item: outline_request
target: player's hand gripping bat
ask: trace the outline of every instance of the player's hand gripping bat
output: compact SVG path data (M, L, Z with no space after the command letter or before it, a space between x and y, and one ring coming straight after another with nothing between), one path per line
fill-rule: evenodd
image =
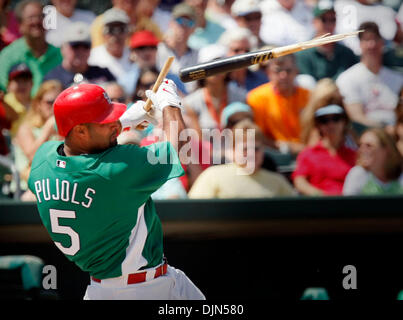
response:
M264 62L270 59L273 59L300 51L338 41L357 35L360 31L355 31L355 32L333 35L326 34L320 37L307 41L295 44L275 48L268 50L263 50L242 54L216 60L209 62L196 65L182 69L179 74L180 78L183 82L188 82L201 79L218 74L233 71L237 69L248 67L252 65Z
M174 61L174 57L170 56L166 61L158 76L156 81L153 86L152 90L155 94L158 90L158 89L162 82L165 78L168 73L173 61ZM151 99L148 98L143 108L147 112L153 111L152 110L152 103ZM136 127L137 130L143 130L147 127L141 124Z

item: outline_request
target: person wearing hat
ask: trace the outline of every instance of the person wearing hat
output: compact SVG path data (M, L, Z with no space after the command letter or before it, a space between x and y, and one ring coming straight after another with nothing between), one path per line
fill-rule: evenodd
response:
M18 19L20 24L20 31L23 36L9 45L0 52L0 90L6 90L8 83L8 77L10 69L15 65L21 63L25 63L31 71L33 76L33 83L31 95L35 95L45 76L50 70L61 63L62 59L60 49L55 47L47 42L45 36L45 30L43 24L43 6L39 1L33 0L26 0L18 3L15 10Z
M249 29L252 33L258 40L257 46L260 47L264 45L263 41L260 37L260 31L261 27L262 15L260 7L260 4L258 0L236 0L231 7L231 13L237 23L239 27Z
M79 79L77 79L76 75L82 75L81 81L85 81L98 84L110 81L115 81L115 78L108 69L97 66L88 65L88 60L90 55L91 45L91 40L89 32L89 25L82 22L76 22L69 25L64 32L64 37L61 48L63 59L62 63L58 66L52 69L44 78L44 80L59 80L62 84L64 88L66 88Z
M233 129L236 125L242 121L247 120L254 122L254 118L252 109L247 104L237 101L231 103L225 107L221 115L221 124L222 128L227 129ZM273 158L265 151L262 167L267 170L275 172L277 171L277 166ZM268 143L267 139L264 136L262 141L266 147Z
M106 68L117 78L129 70L131 64L130 57L130 50L126 45L127 38L129 34L129 24L130 20L125 11L116 8L112 8L103 13L103 21L104 25L103 30L104 44L91 49L90 55L88 63L91 65L95 65L101 67Z
M10 131L11 136L14 137L17 131L22 119L27 111L31 107L32 99L31 93L33 85L33 75L31 71L25 63L19 63L11 67L9 74L8 81L7 92L4 97L4 101L17 113L18 117L12 124Z
M86 24L90 26L95 18L95 15L92 11L76 8L78 0L51 0L52 7L56 10L51 12L55 12L55 18L56 24L54 28L48 30L46 36L46 40L53 45L60 48L63 43L65 31L73 24L77 22L81 22Z
M227 57L247 53L254 50L258 44L258 40L248 28L241 27L237 27L225 31L221 36L218 43L228 48L227 53ZM230 73L230 78L239 89L243 91L248 92L257 87L269 81L267 75L261 70L252 70L252 68L241 68Z
M171 66L170 71L174 74L179 75L179 72L182 68L191 66L197 64L198 58L198 50L191 49L188 45L188 40L190 36L194 31L196 27L196 12L192 7L185 3L181 3L174 6L172 12L171 18L168 29L165 34L164 41L160 42L158 46L157 57L157 66L159 70L162 67L169 56L174 56L175 58ZM188 93L192 92L195 88L195 82L189 82L185 84Z
M125 12L129 18L129 35L137 31L144 30L148 30L152 32L161 40L163 36L161 30L157 24L148 16L146 10L144 10L144 3L147 7L146 1L138 0L111 0L112 8L119 9ZM104 13L97 16L91 26L91 32L92 46L93 48L102 45L105 41L103 36L104 20Z
M132 63L129 70L124 74L118 78L118 82L124 89L127 96L132 96L135 92L139 77L143 70L157 68L156 60L157 54L157 48L160 41L150 30L145 30L134 32L130 39L130 48L131 54L130 56ZM168 72L167 77L168 79L172 79L176 84L180 93L184 95L187 93L184 85L177 75Z
M344 71L358 62L358 57L354 54L352 50L339 42L335 42L329 44L295 53L300 74L308 74L314 77L316 81L317 81L323 78L331 78L334 80ZM315 38L329 33L333 35L335 30L337 17L334 8L333 1L329 0L319 0L313 10L313 26L315 30Z
M356 157L356 151L346 146L345 142L349 121L343 106L332 104L320 108L315 111L314 116L315 126L320 134L320 140L316 145L307 147L298 154L296 162L296 168L292 175L294 185L301 194L314 196L329 195L342 195L344 181L350 169L355 165Z

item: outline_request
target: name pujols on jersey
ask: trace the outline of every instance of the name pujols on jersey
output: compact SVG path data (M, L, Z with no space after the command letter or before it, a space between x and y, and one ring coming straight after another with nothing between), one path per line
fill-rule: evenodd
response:
M59 201L68 202L88 208L91 206L93 200L93 196L97 192L93 189L88 187L81 188L77 182L71 183L70 181L66 180L55 179L55 183L52 183L52 188L49 177L46 179L36 180L34 183L36 196L39 203L43 201Z

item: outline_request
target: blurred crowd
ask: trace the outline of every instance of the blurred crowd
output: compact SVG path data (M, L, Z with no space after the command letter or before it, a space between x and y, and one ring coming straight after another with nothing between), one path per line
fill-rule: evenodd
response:
M169 181L152 196L157 199L214 198L242 198L296 196L403 194L403 0L234 0L107 0L108 9L100 13L84 7L79 0L21 1L0 0L0 161L2 196L32 201L36 198L27 189L26 183L34 154L41 144L49 140L60 140L53 116L53 102L62 90L76 83L94 83L103 87L113 101L125 103L130 107L139 99L146 100L145 91L152 88L164 63L169 56L176 57L167 77L174 81L183 100L185 122L196 134L188 150L198 155L189 164L184 164L185 176ZM249 67L183 84L179 77L180 69L193 65L235 55L297 43L330 34L349 32L363 30L357 37L288 55ZM135 144L140 147L159 141L158 126L149 125L144 131L131 130L122 132L118 139L120 144ZM223 149L232 151L213 160L215 145L207 132L225 132L241 132L241 139L225 145ZM252 170L240 161L251 155ZM254 143L249 143L252 130Z

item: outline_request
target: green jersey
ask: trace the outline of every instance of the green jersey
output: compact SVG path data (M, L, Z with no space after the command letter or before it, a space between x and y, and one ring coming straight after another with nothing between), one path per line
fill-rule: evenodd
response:
M184 174L177 153L169 142L159 142L143 148L133 145L118 145L98 154L90 154L67 157L59 154L57 150L62 143L51 141L43 144L35 154L28 183L30 190L36 195L38 210L44 225L58 248L84 271L99 279L111 278L153 267L161 263L163 258L162 227L150 195L168 180Z

